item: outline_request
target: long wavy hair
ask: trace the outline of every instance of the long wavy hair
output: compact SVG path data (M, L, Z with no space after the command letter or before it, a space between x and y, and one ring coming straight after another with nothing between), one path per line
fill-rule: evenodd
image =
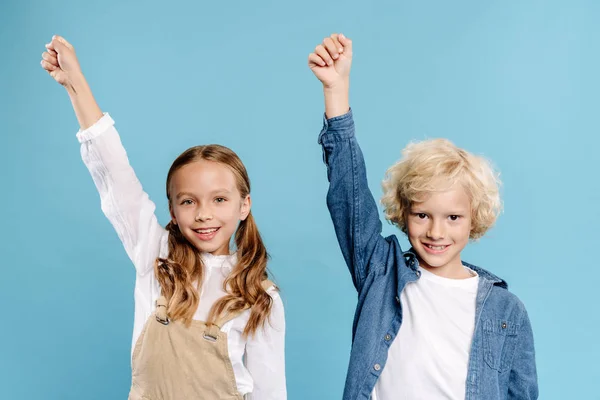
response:
M214 324L219 317L247 309L251 310L250 317L243 333L245 336L255 333L258 328L263 326L271 312L272 302L271 296L263 289L262 282L268 278L267 267L268 255L251 211L246 219L240 222L235 235L235 242L237 253L237 262L232 271L225 280L223 288L227 294L216 302L211 308L207 323ZM168 248L168 258L157 258L155 262L155 273L164 295L168 301L167 312L171 320L182 320L186 325L190 325L199 303L199 289L203 283L204 267L200 251L189 242L180 231L179 227L171 221L165 226L169 233ZM168 173L166 185L167 197L171 205L170 183L173 176L183 166L202 160L217 162L229 167L235 176L237 187L243 200L250 194L250 181L245 167L237 154L227 147L213 144L193 147L182 153L173 163Z

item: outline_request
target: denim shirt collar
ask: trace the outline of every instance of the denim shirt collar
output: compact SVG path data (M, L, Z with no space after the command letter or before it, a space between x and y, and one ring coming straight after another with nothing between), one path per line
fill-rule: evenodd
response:
M461 261L463 265L475 271L481 278L485 279L491 283L491 284L499 286L506 289L508 288L507 282L494 274L484 269L471 264L464 261ZM416 273L418 270L419 263L416 251L411 247L407 252L403 252L406 262L407 266Z

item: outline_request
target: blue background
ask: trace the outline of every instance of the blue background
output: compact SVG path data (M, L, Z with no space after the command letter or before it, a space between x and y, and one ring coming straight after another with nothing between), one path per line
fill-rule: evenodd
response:
M89 399L126 398L130 382L129 358L133 318L134 271L118 239L100 210L98 194L80 158L75 134L78 126L66 94L39 66L42 51L53 34L61 34L74 44L84 71L102 109L113 116L138 176L156 204L161 224L169 221L163 183L172 160L185 148L202 143L220 143L234 148L247 165L253 182L254 213L272 256L270 267L282 289L287 315L287 372L289 399L340 399L348 360L356 295L339 250L325 204L327 181L317 140L323 111L321 87L305 64L308 53L329 33L340 30L355 41L351 100L373 192L378 199L383 174L409 140L444 136L471 151L489 156L502 173L505 213L485 238L467 248L463 258L499 274L527 306L535 332L541 399L598 399L599 359L598 244L600 189L598 176L600 64L600 3L591 0L549 1L279 1L177 2L4 0L0 6L0 151L2 228L2 274L0 280L0 399ZM385 235L395 231L385 223Z

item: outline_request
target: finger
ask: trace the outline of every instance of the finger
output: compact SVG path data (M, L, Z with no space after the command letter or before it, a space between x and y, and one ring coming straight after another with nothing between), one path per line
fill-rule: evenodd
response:
M324 39L323 44L333 59L336 60L339 58L339 53L338 48L332 39L332 38L329 37Z
M340 54L344 52L344 49L342 45L339 40L339 35L337 34L332 34L330 37L332 40L335 46Z
M49 75L59 83L62 85L66 84L60 76L60 72L62 72L58 69L56 69L52 71L48 71Z
M47 50L48 53L56 57L57 56L57 52L54 49L51 44L46 44L45 46Z
M73 46L65 39L61 36L57 35L54 35L53 38L53 40L57 40L58 41L64 45L68 48L72 50L73 50Z
M51 44L51 48L60 54L60 53L68 51L69 49L65 43L59 40L57 36L53 36L53 38L50 44Z
M344 35L342 34L338 34L338 39L340 43L344 48L344 53L349 56L353 55L352 54L352 40L348 38Z
M51 72L57 69L57 68L55 65L51 64L48 62L44 60L42 60L41 63L42 68L49 72Z
M322 58L328 65L333 65L333 60L328 52L323 45L318 45L315 49L315 54L316 54Z
M50 63L51 64L58 66L58 61L56 57L52 55L48 52L44 52L43 54L42 52L42 59Z
M308 61L309 59L309 66L319 66L324 67L326 66L326 62L318 55L314 53L311 53L309 56Z

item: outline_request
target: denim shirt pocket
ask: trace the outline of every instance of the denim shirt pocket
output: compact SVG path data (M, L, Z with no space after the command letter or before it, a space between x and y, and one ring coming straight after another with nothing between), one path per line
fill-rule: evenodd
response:
M491 368L499 372L505 372L511 368L512 361L515 353L518 339L519 326L511 320L493 319L487 319L483 321L483 338L484 356L486 364Z

